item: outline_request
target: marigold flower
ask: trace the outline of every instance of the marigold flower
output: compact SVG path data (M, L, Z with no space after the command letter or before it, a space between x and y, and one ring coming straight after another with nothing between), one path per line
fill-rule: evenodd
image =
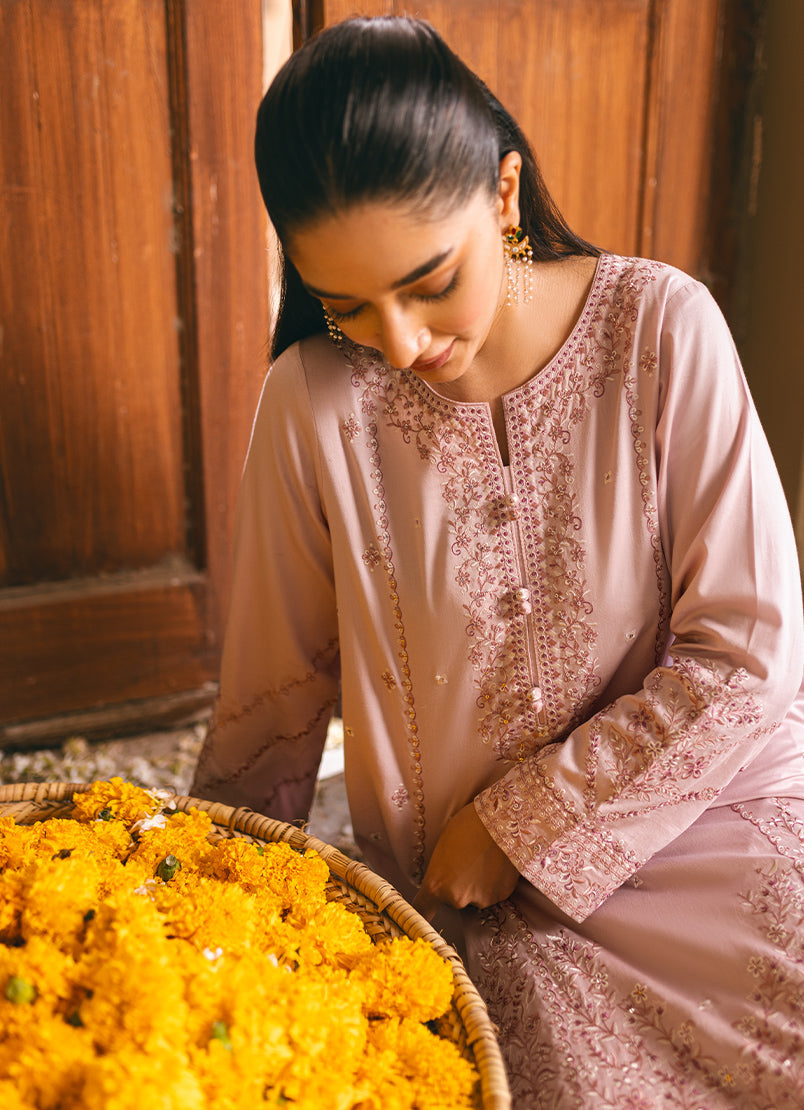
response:
M362 983L367 1011L371 1016L410 1018L420 1022L431 1021L443 1015L450 1005L453 993L453 981L450 967L425 940L401 937L390 941L381 942L355 966L354 976Z
M477 1073L454 1045L426 1027L449 1009L453 987L451 967L428 944L403 937L375 945L358 915L328 896L329 868L316 852L299 853L284 843L256 845L244 837L220 838L205 812L172 813L156 795L114 779L75 796L76 819L59 819L22 827L0 816L0 1106L7 1110L251 1110L258 1105L293 1105L294 1110L458 1110L472 1106Z
M80 821L95 821L103 811L107 811L112 818L119 820L131 827L137 820L154 815L162 806L162 802L150 792L126 783L120 777L116 776L107 782L101 781L91 784L87 791L75 795L73 801L76 819ZM102 819L107 819L105 812Z

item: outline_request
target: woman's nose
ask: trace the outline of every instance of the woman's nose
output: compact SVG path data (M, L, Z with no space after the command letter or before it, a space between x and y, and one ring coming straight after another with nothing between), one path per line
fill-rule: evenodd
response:
M415 315L402 312L395 312L381 316L380 329L380 348L387 361L396 369L407 369L428 349L431 339L429 330Z

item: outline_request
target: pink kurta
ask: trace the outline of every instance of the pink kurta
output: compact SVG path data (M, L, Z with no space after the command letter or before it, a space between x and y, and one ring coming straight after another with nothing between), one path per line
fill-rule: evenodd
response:
M584 311L560 353L535 378L503 398L511 466L503 466L488 405L445 400L411 372L390 370L375 353L314 338L286 351L267 376L240 497L235 587L216 720L198 766L195 792L293 821L307 817L329 717L342 681L347 786L356 838L369 863L412 897L444 823L469 801L523 876L514 897L490 911L462 914L466 960L501 1030L516 1108L799 1107L804 1104L804 639L799 571L785 500L725 323L705 288L671 267L608 255L601 258Z

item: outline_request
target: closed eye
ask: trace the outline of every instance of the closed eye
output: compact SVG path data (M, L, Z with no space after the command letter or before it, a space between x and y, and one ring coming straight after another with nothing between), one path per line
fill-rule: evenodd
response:
M363 311L364 305L359 305L351 310L344 312L340 312L329 306L325 306L331 317L337 321L347 321L354 318Z
M457 270L445 287L435 293L413 292L407 294L414 300L427 303L435 303L447 299L458 287L460 279L460 274ZM366 307L363 303L350 310L346 311L338 311L330 305L326 306L331 317L338 322L348 321L357 317Z
M409 295L415 300L430 303L441 301L449 297L458 288L460 275L457 270L445 287L436 293L425 293L413 292Z

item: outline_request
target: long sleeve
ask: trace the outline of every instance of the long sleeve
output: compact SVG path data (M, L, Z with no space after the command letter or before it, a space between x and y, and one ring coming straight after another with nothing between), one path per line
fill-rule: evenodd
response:
M639 394L641 374L659 374L654 406L635 407L635 433L645 449L640 496L655 503L662 554L670 579L670 643L663 663L646 675L642 688L618 697L560 740L529 756L476 798L476 809L491 834L528 880L572 918L582 921L647 860L687 828L761 751L800 691L804 666L800 580L789 516L770 452L751 402L729 331L707 291L690 281L667 302L657 350L637 357L622 386ZM630 537L618 537L625 557Z
M192 789L196 795L252 808L283 820L296 821L307 819L331 711L338 695L339 659L330 537L319 494L318 458L314 424L298 350L292 349L277 362L268 375L255 422L239 497L236 529L234 586L222 661L220 694L212 727L201 754Z

